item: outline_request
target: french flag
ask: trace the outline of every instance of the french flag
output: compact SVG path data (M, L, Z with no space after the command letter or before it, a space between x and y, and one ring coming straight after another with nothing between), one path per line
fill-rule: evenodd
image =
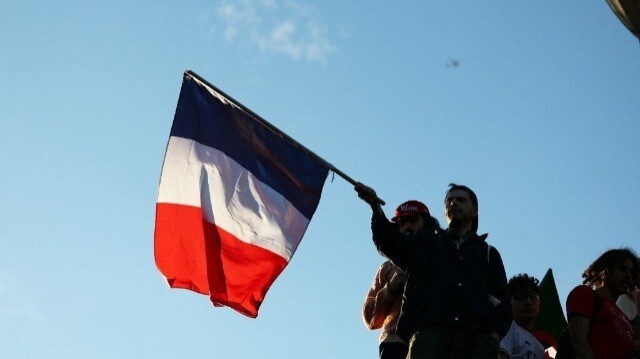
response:
M226 306L254 319L269 288L291 259L297 248L317 207L329 169L323 161L299 145L286 140L275 128L193 73L185 73L162 169L156 211L154 250L156 264L171 288L184 288L209 296L215 306Z

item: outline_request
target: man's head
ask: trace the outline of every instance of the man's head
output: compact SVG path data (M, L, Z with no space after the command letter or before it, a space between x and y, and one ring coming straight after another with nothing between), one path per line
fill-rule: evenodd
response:
M477 197L473 191L466 186L451 183L445 197L445 216L450 228L457 229L468 229L474 233L478 230L478 202Z
M537 279L526 274L520 274L511 278L508 283L509 290L511 297L511 302L514 321L526 329L531 330L533 324L539 313L540 307L539 288Z
M396 208L395 215L390 221L395 222L399 225L399 231L404 234L409 233L413 233L423 229L428 221L427 221L430 216L427 206L421 202L414 200L410 200L401 204Z
M584 278L583 283L598 288L605 286L610 289L614 296L618 296L636 289L640 283L640 270L637 256L630 248L622 248L609 250L605 252L590 265L584 272L582 276Z

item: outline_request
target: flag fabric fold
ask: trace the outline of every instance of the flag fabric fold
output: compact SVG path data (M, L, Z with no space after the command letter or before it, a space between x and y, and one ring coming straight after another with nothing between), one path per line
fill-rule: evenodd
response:
M623 24L636 38L640 39L640 0L606 0L612 10Z
M214 305L229 307L249 317L255 317L268 289L290 261L298 246L317 207L328 172L327 166L315 156L284 139L281 134L268 127L230 99L187 71L184 77L163 165L156 208L154 251L156 265L172 288L184 288L209 296Z
M553 269L549 268L539 285L540 291L540 309L538 317L534 323L533 332L534 336L542 343L545 348L553 347L557 349L557 341L567 325L566 321L559 297L552 270Z

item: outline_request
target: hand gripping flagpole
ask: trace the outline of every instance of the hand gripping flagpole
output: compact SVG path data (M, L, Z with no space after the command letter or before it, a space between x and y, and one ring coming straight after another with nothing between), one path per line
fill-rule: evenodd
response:
M221 95L238 107L250 115L259 123L281 137L301 151L306 153L315 158L327 168L344 179L348 182L355 186L359 184L358 182L328 162L288 135L236 100L191 70L187 69L184 73L184 76L190 76L205 84L213 90ZM382 206L386 203L376 195L376 199Z

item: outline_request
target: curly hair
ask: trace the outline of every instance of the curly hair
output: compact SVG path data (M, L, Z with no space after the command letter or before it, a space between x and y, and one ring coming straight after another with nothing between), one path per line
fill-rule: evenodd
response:
M605 252L592 263L589 266L582 275L583 279L583 284L597 287L601 287L604 283L606 270L612 270L621 264L625 260L630 260L634 267L632 273L632 289L637 288L640 283L639 271L640 271L638 260L638 258L634 251L629 248L621 248L619 249L612 249Z
M509 291L511 296L516 294L523 293L528 290L532 290L539 294L540 291L539 286L539 280L534 277L530 276L526 274L522 273L512 277L509 281L508 284Z

